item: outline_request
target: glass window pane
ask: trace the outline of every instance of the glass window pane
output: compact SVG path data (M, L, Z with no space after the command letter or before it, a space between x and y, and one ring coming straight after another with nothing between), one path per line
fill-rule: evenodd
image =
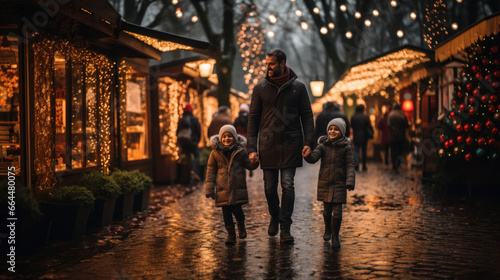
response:
M0 164L4 164L10 166L14 166L16 175L20 173L20 137L19 114L19 83L18 60L18 49L15 37L4 36L0 36L2 40L2 44L0 48L0 153ZM0 175L7 175L7 168L0 170Z
M149 157L148 121L147 115L147 103L148 97L146 93L146 80L145 75L132 71L129 79L126 84L127 91L126 94L126 137L127 157L128 161L133 160L145 159Z
M54 85L56 98L55 111L56 141L55 145L56 159L56 165L55 170L58 171L67 169L68 157L67 151L66 128L66 60L61 54L56 53L54 57Z
M85 122L86 126L85 130L86 132L86 167L96 166L98 162L97 147L97 128L96 130L97 122L97 96L96 69L93 64L89 64L87 69L86 86L86 118Z
M71 105L72 111L71 119L72 131L71 137L72 157L72 168L83 168L83 156L82 143L83 139L82 122L83 117L82 114L83 82L83 64L74 64L72 67L72 107Z
M158 90L159 108L159 133L160 137L161 155L168 155L169 153L168 144L169 146L169 131L170 121L168 117L169 108L168 107L169 104L168 99L168 86L165 82L160 82Z

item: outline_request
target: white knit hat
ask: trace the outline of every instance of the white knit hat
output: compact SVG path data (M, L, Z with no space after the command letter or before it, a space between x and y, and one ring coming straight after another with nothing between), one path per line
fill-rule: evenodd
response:
M342 134L342 136L345 136L346 130L346 126L345 121L341 118L334 118L336 119L332 119L328 124L327 129L327 134L328 132L328 128L332 125L333 125L337 126L340 130Z
M232 133L231 134L236 141L237 137L237 132L234 126L229 124L227 125L222 126L219 132L219 139L222 139L222 135L226 132Z
M244 111L248 112L249 110L249 105L246 103L241 103L240 107L240 111Z

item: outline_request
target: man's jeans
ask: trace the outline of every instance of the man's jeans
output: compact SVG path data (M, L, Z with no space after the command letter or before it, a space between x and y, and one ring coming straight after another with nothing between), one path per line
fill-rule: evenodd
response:
M294 187L294 179L296 168L292 167L293 168L277 169L263 169L265 193L268 204L270 215L275 219L279 219L281 226L291 225L292 221L291 217L293 213L295 196ZM281 211L280 208L280 201L278 193L278 180L281 173L281 178L280 178L282 190L282 194Z

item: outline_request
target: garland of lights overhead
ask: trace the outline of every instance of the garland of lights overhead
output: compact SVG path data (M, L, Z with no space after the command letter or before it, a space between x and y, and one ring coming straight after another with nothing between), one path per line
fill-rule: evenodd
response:
M54 164L55 144L54 140L55 120L52 116L51 108L55 105L50 102L55 93L53 81L55 68L54 61L56 53L67 60L84 65L87 79L86 83L91 84L100 98L95 107L97 111L92 111L94 106L89 106L90 111L88 113L89 118L87 126L98 130L96 137L89 137L87 143L83 143L93 152L97 152L98 142L100 146L99 153L100 167L104 173L109 173L111 161L110 145L111 137L111 100L114 62L105 56L85 48L84 42L70 42L55 35L38 34L34 41L34 70L35 80L34 93L35 99L34 112L34 138L35 152L34 166L36 177L36 192L43 193L53 188L56 182ZM96 116L99 111L99 121ZM99 80L99 87L96 86Z
M122 146L121 153L122 151L122 158L123 160L127 159L127 148L128 150L127 141L127 137L126 130L127 126L126 109L127 111L126 102L126 96L127 88L126 83L130 78L130 74L132 70L131 67L127 66L124 60L121 60L119 66L118 70L119 84L119 116L120 138Z
M430 48L432 49L438 45L443 39L447 37L448 33L446 26L446 5L443 0L432 0L427 3L425 10L424 33L424 39L427 43Z

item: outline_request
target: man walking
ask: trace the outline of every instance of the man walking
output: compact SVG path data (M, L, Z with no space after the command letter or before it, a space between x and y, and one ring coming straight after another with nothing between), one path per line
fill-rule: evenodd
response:
M286 64L286 55L282 50L273 49L266 54L267 77L257 84L254 89L251 102L247 129L249 159L259 158L263 169L265 193L271 218L268 230L269 236L275 236L281 228L280 242L291 242L295 239L290 233L291 218L293 213L295 196L294 187L294 179L296 168L302 166L303 157L310 154L314 139L314 122L309 98L305 85L297 80L297 76ZM278 181L281 181L282 195L281 208L278 192Z

